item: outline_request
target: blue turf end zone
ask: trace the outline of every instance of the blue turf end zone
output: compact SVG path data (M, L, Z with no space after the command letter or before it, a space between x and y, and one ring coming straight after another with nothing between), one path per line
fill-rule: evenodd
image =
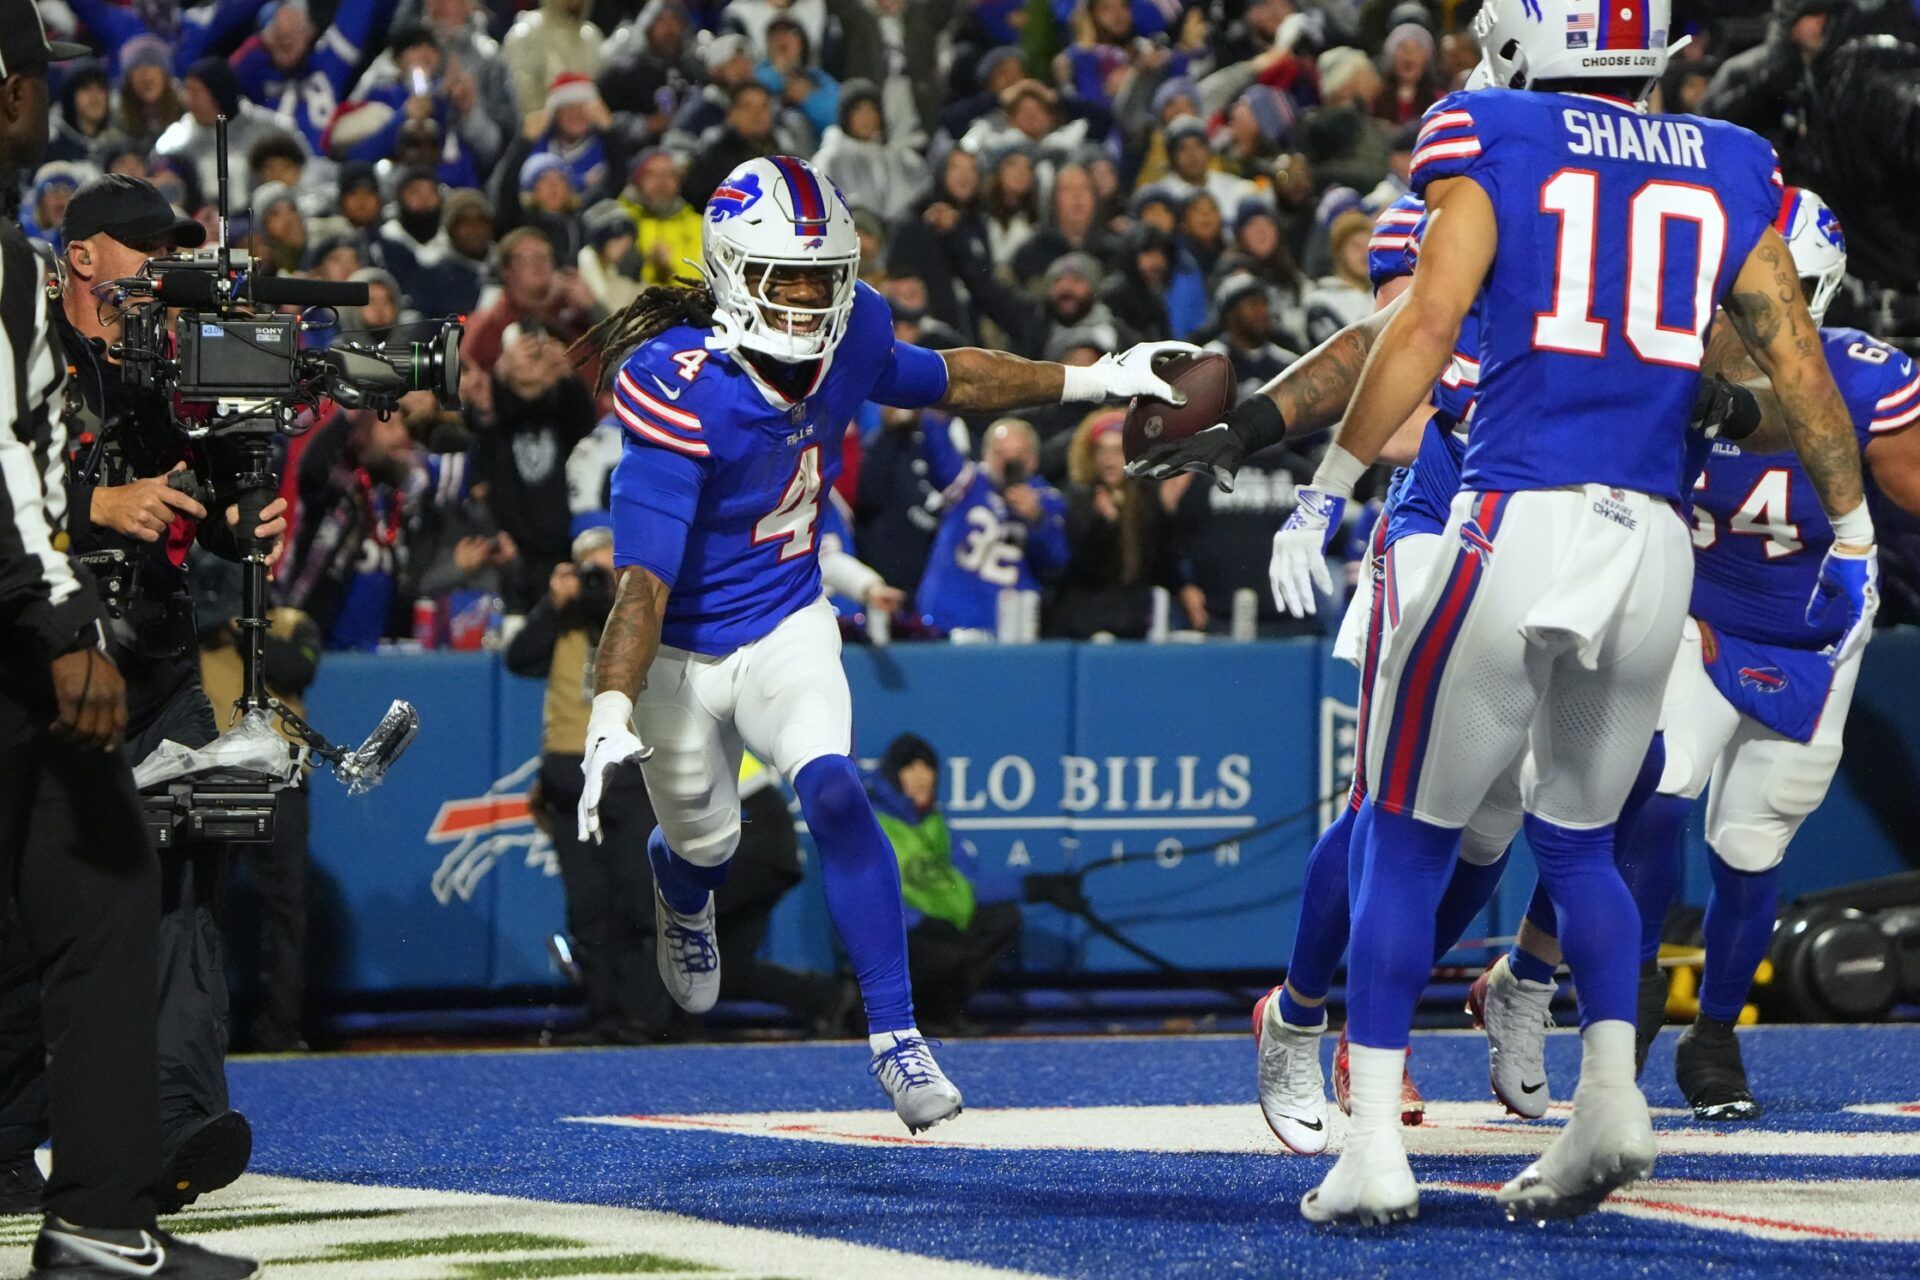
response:
M653 1209L1060 1276L1500 1275L1729 1276L1920 1274L1920 1105L1920 1040L1920 1027L1758 1029L1744 1037L1750 1074L1770 1114L1731 1139L1662 1115L1665 1147L1642 1214L1605 1213L1544 1229L1507 1225L1482 1189L1516 1174L1526 1161L1515 1153L1415 1155L1424 1196L1421 1220L1399 1231L1322 1231L1305 1225L1294 1206L1327 1163L1279 1154L1270 1140L1244 1150L1111 1149L1184 1142L1182 1116L1216 1127L1254 1117L1250 1037L1126 1038L979 1041L946 1046L941 1059L968 1096L969 1114L924 1136L958 1142L995 1124L994 1111L1027 1108L1134 1108L1134 1112L1041 1112L998 1120L1018 1142L1042 1132L1068 1137L1045 1150L910 1144L866 1073L865 1046L846 1044L365 1055L235 1062L234 1101L255 1123L255 1172L374 1185L404 1186ZM1484 1041L1472 1034L1417 1036L1413 1068L1429 1099L1478 1103L1486 1097ZM830 1140L799 1140L702 1127L625 1127L569 1117L671 1116L686 1126L728 1125L728 1116L771 1112L859 1113L823 1126ZM1646 1075L1655 1108L1682 1106L1671 1080L1672 1030L1662 1036ZM1572 1086L1579 1044L1571 1034L1550 1037L1548 1062L1558 1094ZM1511 1139L1509 1125L1463 1126L1467 1138ZM1861 1226L1861 1203L1890 1203ZM1844 1109L1859 1103L1888 1105L1876 1114Z

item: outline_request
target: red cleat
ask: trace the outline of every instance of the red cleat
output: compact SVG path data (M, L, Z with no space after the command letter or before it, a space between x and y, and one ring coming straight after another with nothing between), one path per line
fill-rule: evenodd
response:
M1350 1096L1351 1082L1347 1031L1343 1029L1337 1043L1333 1061L1332 1086L1337 1104L1343 1113L1351 1115ZM1425 1107L1424 1099L1408 1070L1403 1075L1401 1102L1401 1119L1404 1126L1417 1126L1423 1123Z

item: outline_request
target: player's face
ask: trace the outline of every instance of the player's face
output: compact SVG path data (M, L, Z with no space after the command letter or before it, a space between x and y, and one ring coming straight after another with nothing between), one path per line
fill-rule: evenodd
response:
M821 312L832 304L836 289L839 268L748 264L749 282L759 281L755 290L766 325L777 332L811 336L819 331L828 318Z

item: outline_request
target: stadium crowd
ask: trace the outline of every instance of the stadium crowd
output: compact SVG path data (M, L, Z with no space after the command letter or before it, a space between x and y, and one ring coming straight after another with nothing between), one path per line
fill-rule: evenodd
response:
M646 287L692 273L703 203L744 159L783 152L813 159L856 211L864 279L889 299L900 336L930 347L975 343L1077 364L1143 339L1190 338L1228 356L1244 392L1371 307L1366 257L1376 215L1404 191L1420 114L1474 66L1473 5L1413 0L556 0L518 9L508 0L134 0L45 0L48 26L100 49L100 58L56 68L57 137L19 210L28 231L57 249L67 199L93 172L133 173L212 225L217 115L230 119L236 234L264 271L367 281L371 301L307 336L390 335L439 316L468 316L459 411L416 392L391 421L335 409L289 447L284 482L298 509L278 588L338 648L372 648L429 629L481 598L520 616L540 602L579 531L601 520L620 431L568 344ZM1163 588L1172 628L1224 631L1249 592L1265 629L1281 629L1265 586L1268 546L1313 458L1277 449L1244 470L1230 495L1185 477L1155 485L1124 476L1117 412L1063 406L1015 421L951 423L937 413L868 409L850 428L831 531L884 580L856 604L898 611L896 637L994 629L975 578L1042 594L1041 634L1145 636ZM1897 199L1920 167L1920 58L1914 9L1895 0L1709 0L1677 6L1687 40L1660 88L1669 106L1735 118L1774 141L1788 181L1820 190L1848 228L1855 276L1833 316L1896 341L1919 330L1920 231ZM1915 617L1915 559L1888 533L1889 621Z

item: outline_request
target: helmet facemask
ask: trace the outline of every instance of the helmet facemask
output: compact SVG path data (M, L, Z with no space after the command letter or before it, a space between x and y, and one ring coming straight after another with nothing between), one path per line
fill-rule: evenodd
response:
M789 363L822 359L833 352L844 335L854 303L858 269L858 252L844 257L786 260L750 257L737 245L715 240L707 250L707 274L718 305L736 334L738 346ZM823 286L806 291L817 300L801 306L786 292L795 280L811 276L824 277ZM790 300L776 300L776 293Z

